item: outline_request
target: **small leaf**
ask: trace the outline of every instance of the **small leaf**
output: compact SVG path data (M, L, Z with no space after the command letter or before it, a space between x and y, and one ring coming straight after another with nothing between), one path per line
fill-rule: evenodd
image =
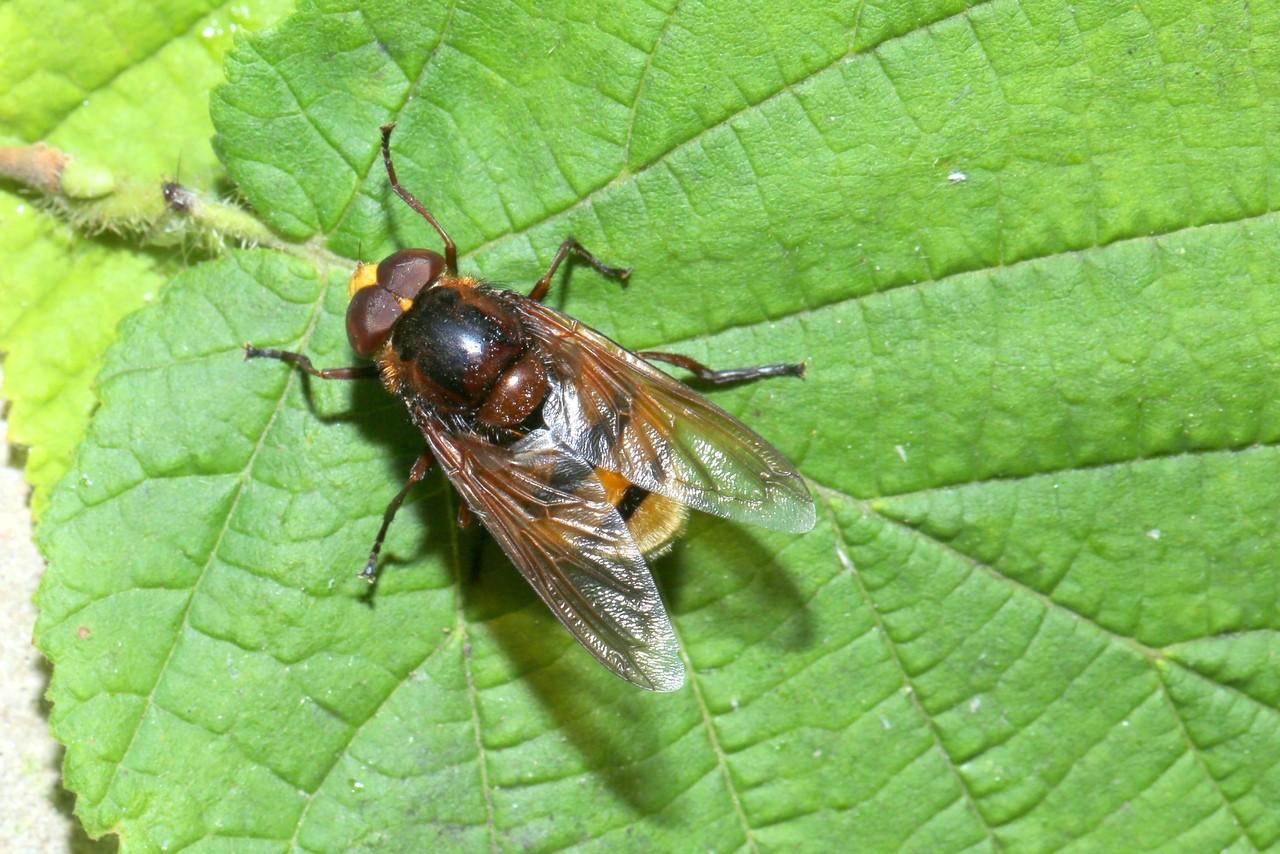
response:
M87 167L107 173L115 182L150 187L159 205L161 181L177 178L198 189L212 190L226 176L211 149L207 99L202 94L221 78L221 58L236 30L278 17L288 3L258 0L228 9L190 0L150 5L144 15L136 4L113 1L94 3L14 1L0 8L0 145L45 141L61 147ZM138 250L111 240L77 238L31 198L0 192L0 245L7 260L0 277L0 352L6 353L4 395L9 401L9 440L31 447L26 477L36 489L31 502L37 513L46 505L46 490L65 473L96 403L91 387L120 319L150 301L185 263L179 255ZM93 234L128 224L97 221L90 229Z

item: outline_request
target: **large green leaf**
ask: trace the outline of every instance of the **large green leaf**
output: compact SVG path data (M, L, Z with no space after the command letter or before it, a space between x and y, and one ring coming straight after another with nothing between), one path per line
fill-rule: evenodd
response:
M281 233L316 246L311 263L258 250L195 266L125 326L101 376L102 407L41 528L51 567L41 591L40 645L55 663L53 728L68 746L66 776L90 833L119 832L127 849L306 850L608 847L631 849L1259 849L1280 844L1279 684L1270 670L1278 615L1276 410L1280 304L1269 177L1278 141L1280 14L1259 4L1010 3L859 6L842 19L823 4L559 5L537 11L481 1L449 5L311 3L277 31L241 42L213 103L218 149L245 196ZM391 529L383 580L372 597L356 576L384 508L421 445L377 386L305 381L282 364L241 361L240 341L302 349L323 366L351 363L341 318L350 259L437 241L389 192L377 158L377 124L396 120L399 174L459 239L465 268L527 288L566 233L636 271L625 291L581 266L557 281L553 300L628 345L671 348L719 365L806 358L810 377L713 392L796 460L820 499L819 528L792 538L699 517L681 547L655 567L690 665L690 685L673 695L646 694L606 673L557 625L491 543L453 527L456 500L438 478L422 486Z

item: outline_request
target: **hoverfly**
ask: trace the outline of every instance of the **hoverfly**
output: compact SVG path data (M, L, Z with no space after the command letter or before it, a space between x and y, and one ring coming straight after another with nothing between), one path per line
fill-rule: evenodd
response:
M570 236L527 297L458 273L456 245L431 213L397 179L390 152L391 124L382 127L382 155L392 190L440 234L445 254L423 249L400 250L377 264L360 264L350 280L346 331L354 351L374 364L319 370L303 354L246 345L246 358L279 358L320 379L379 379L404 405L427 442L405 485L389 503L361 577L373 582L386 530L409 491L437 463L463 498L460 521L477 516L549 608L595 657L620 677L649 690L672 691L684 684L684 670L674 632L645 559L663 554L682 530L688 507L782 531L805 532L815 524L814 504L800 475L779 452L737 419L648 363L659 360L691 371L705 382L722 383L803 373L803 363L715 371L679 354L629 350L542 302L558 267L571 251L605 275L624 280L631 271L601 263Z

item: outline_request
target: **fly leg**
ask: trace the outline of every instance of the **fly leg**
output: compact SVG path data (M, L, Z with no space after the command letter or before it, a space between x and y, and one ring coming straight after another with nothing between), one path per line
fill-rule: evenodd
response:
M371 379L379 377L379 368L373 364L338 368L316 369L307 356L295 352L256 347L250 344L245 344L245 359L264 358L273 358L293 364L309 375L328 380L332 379L343 380Z
M340 368L316 369L308 357L296 352L257 347L245 344L246 359L259 358L273 358L293 364L309 375L324 379L352 380L378 378L379 368L374 364ZM366 563L359 575L371 584L375 583L378 558L391 522L412 487L423 479L434 463L434 457L428 452L424 452L415 462L405 485L390 502L384 512L383 520Z
M573 236L565 239L557 251L547 271L538 281L529 295L530 299L541 302L548 292L553 275L571 250L586 262L605 275L625 281L631 273L631 268L615 267L605 264L586 250Z
M732 369L714 370L686 356L656 351L636 351L636 355L648 360L665 362L690 371L699 379L714 384L726 384L769 377L788 376L803 377L805 373L805 363L787 363Z
M365 566L358 575L372 585L376 580L378 558L389 527L403 501L411 489L423 479L435 461L430 451L423 453L415 462L405 485L390 502L385 510L383 520Z

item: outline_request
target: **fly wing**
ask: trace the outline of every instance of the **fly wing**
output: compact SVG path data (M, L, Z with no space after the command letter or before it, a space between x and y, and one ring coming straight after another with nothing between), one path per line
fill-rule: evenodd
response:
M645 489L706 512L783 531L804 532L814 527L815 507L801 476L784 456L742 422L608 338L548 306L527 299L520 304L529 320L528 327L549 354L554 383L543 410L546 425L558 440L589 463L620 474Z
M684 670L673 629L650 572L623 519L609 501L594 468L555 440L550 432L540 428L508 447L495 446L479 436L424 430L435 457L457 490L551 610L593 655L622 678L649 690L674 691L684 683Z

